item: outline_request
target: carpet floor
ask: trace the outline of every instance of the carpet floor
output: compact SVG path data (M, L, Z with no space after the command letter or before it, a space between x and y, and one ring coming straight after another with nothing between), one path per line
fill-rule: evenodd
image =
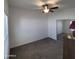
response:
M48 38L46 39L45 39L34 42L27 44L17 47L10 49L10 55L16 55L16 57L10 57L10 59L63 59L63 41L61 40L55 40Z

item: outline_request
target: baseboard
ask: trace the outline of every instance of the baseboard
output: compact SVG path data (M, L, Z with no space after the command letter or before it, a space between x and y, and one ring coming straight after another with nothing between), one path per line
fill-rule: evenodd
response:
M34 41L27 43L27 45L35 42L47 39L50 39L55 40L49 37L45 37L45 38ZM26 44L23 44L21 45L10 48L11 49L13 49L24 45Z

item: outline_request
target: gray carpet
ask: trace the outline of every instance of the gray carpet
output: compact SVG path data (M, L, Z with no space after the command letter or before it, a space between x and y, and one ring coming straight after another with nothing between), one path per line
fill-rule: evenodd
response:
M34 42L27 44L14 48L10 50L10 54L15 54L16 56L17 57L12 57L9 59L63 59L63 45L62 47L63 43L62 40L55 40L48 38L46 39L45 39Z

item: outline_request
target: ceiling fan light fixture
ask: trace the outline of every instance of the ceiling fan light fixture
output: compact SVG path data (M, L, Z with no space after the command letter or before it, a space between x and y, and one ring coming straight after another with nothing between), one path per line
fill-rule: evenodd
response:
M45 5L43 11L44 13L48 13L49 11L49 9L47 5Z

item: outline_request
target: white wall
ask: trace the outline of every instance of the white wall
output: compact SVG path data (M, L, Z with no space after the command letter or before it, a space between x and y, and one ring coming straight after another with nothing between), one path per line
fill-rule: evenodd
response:
M9 16L10 14L9 19L9 28L10 34L9 32L10 36L10 48L15 47L20 45L29 43L35 41L42 39L46 37L48 37L48 23L47 16L40 13L36 13L35 11L33 12L29 10L29 11L24 9L11 7L10 9Z
M57 32L55 33L60 34L64 31L62 31L63 25L63 21L62 20L58 20L57 22L56 20L56 30Z
M9 8L8 4L8 0L4 0L4 11L7 16L8 16Z
M8 19L9 13L7 12L9 12L8 8L9 10L8 1L9 0L4 0L4 39L5 37L4 44L4 59L10 59L8 58L9 52L9 45L8 32Z
M49 19L48 22L48 37L53 38L51 39L56 39L56 21L52 19Z
M68 8L70 9L66 9L59 11L61 12L56 12L51 15L50 16L48 20L48 26L49 24L48 28L49 26L48 31L48 36L56 40L57 39L56 32L56 20L71 20L69 19L74 20L75 18L75 12L74 8Z

